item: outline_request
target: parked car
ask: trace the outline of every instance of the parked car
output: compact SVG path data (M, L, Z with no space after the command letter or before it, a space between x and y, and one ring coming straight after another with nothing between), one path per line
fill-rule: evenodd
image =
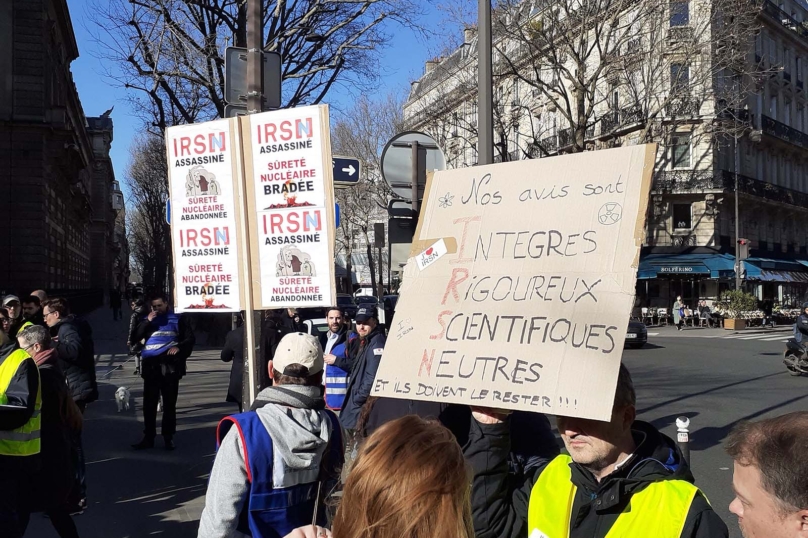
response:
M357 307L368 306L378 307L378 299L374 296L361 295L363 296L358 296L355 300Z
M318 318L314 319L308 319L303 322L306 326L308 330L308 333L319 338L321 334L328 332L329 329L327 321L325 318Z
M337 294L337 306L341 308L346 315L352 319L354 319L358 308L351 295L347 294Z
M631 320L629 324L625 340L625 347L630 348L641 348L647 343L648 337L647 327L642 322Z

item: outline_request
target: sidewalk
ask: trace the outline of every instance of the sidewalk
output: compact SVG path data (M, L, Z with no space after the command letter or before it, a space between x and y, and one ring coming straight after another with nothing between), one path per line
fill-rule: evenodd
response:
M687 326L682 331L678 331L675 325L671 324L666 326L647 326L649 335L656 333L656 335L665 337L684 336L692 336L696 333L703 335L719 335L723 336L743 334L745 335L766 334L778 335L784 333L791 333L794 328L790 325L779 325L774 328L752 327L742 330L730 330L722 328L706 328Z
M142 379L133 375L134 361L129 362L125 345L129 313L125 306L123 320L113 323L110 308L100 308L87 316L94 332L100 400L88 406L84 424L84 444L87 464L88 510L75 518L81 538L137 538L157 535L175 538L195 537L204 502L207 480L215 451L215 426L223 416L237 411L235 405L224 402L228 383L230 365L219 361L219 350L197 346L188 363L188 373L181 383L177 410L178 430L175 438L177 449L171 453L162 449L162 438L158 437L156 449L136 452L129 446L142 438ZM58 538L49 520L38 514L33 514L26 537ZM114 394L119 386L127 386L132 394L131 409L118 414ZM204 334L196 340L205 342Z

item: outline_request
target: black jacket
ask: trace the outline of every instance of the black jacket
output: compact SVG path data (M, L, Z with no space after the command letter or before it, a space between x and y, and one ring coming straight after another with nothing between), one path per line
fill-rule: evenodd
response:
M588 470L577 464L571 464L573 482L577 488L570 519L570 538L604 538L626 506L630 503L631 496L654 482L672 479L694 481L691 471L674 442L647 423L636 420L632 428L637 447L631 459L618 470L607 476L599 483ZM531 489L546 466L538 467L520 483L509 482L507 474L508 456L511 446L509 421L494 425L483 425L471 420L468 445L464 446L464 453L475 473L472 491L472 510L476 538L495 538L527 535L527 511ZM728 536L728 529L701 493L693 501L681 534L681 538L719 538Z
M18 368L5 392L8 402L0 411L0 430L7 431L19 428L26 424L31 418L35 410L36 396L40 386L40 380L36 364L33 359L26 359ZM30 457L0 456L0 473L7 475L11 473L26 472L39 467L39 457ZM17 350L13 342L9 341L0 346L0 365L4 362L10 354Z
M244 362L243 356L244 340L244 326L242 325L231 331L227 334L224 346L220 355L221 360L225 362L233 362L231 369L228 389L226 401L241 404L243 391L242 388L243 368Z
M41 326L43 327L47 327L47 324L45 322L41 307L38 311L29 318L26 318L25 321L30 322L35 325Z
M88 403L98 399L98 391L96 379L94 345L92 337L92 330L86 321L71 315L50 328L50 333L54 340L54 347L60 360L60 364L66 375L69 388L74 401Z
M146 307L139 307L134 310L130 316L129 330L127 340L127 344L132 355L139 353L142 349L143 343L139 340L135 340L137 328L141 320L146 313Z
M272 382L268 374L268 363L273 358L278 345L281 339L292 331L288 326L284 324L282 319L274 318L269 318L264 320L261 327L259 361L258 367L260 376L260 380L259 391L272 385Z
M177 377L182 378L187 372L186 361L193 351L195 343L195 336L189 318L184 315L178 314L179 321L178 326L177 345L179 352L174 355L168 355L167 351L160 355L141 360L141 378L165 377L173 378ZM134 332L134 343L142 340L147 342L151 336L159 327L150 321L148 317L144 317L137 326Z
M794 327L795 329L795 337L801 342L805 342L808 338L808 316L804 312L797 317Z
M351 362L350 377L342 409L339 417L344 429L355 429L362 408L370 394L386 341L383 332L378 327L364 338L360 337Z

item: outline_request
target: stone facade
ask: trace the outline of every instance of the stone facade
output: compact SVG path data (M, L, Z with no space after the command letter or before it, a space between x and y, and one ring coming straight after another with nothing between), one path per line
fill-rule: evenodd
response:
M112 139L112 121L108 118L86 118L73 82L70 65L79 53L66 0L8 0L0 3L0 194L0 289L22 293L38 288L59 291L105 289L111 284L112 265L115 255L112 242L117 211L112 205L117 187L109 158L109 144Z

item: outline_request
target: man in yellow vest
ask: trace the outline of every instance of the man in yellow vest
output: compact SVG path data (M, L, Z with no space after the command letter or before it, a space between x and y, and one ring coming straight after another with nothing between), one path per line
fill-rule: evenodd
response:
M475 472L472 496L472 505L476 538L525 537L530 538L727 538L728 529L696 486L688 465L675 443L650 424L636 420L636 396L629 371L621 365L611 420L607 422L557 416L558 429L569 455L560 455L546 465L538 467L522 484L509 484L507 458L511 448L507 415L486 409L475 409L468 442L463 449Z
M19 349L3 334L0 341L0 535L4 538L17 538L22 536L28 523L28 512L24 502L30 485L31 479L39 469L40 464L41 394L39 373L35 362L24 349Z

